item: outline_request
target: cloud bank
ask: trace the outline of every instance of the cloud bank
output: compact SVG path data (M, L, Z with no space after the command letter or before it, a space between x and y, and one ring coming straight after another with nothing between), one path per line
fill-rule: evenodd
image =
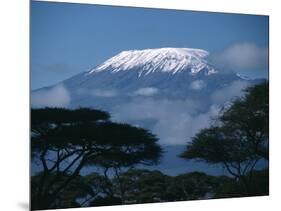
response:
M105 90L93 89L95 90L91 90L90 93L91 95L99 97L112 97L117 96L117 92L114 90Z
M70 103L71 98L69 93L67 89L62 85L58 85L46 90L41 90L35 91L31 93L31 107L35 108L42 107L68 107Z
M213 103L218 104L222 104L228 101L230 101L234 99L232 98L241 97L243 94L243 90L249 85L247 81L235 81L230 84L230 85L225 87L225 88L218 90L211 94L211 99Z
M249 84L245 81L239 81L241 80L233 82L224 88L214 91L207 99L193 99L189 98L184 100L148 98L144 96L138 96L127 103L116 105L112 111L112 120L120 122L125 122L149 129L158 136L160 144L169 145L183 145L192 140L193 137L202 129L210 126L214 118L218 115L221 110L221 106L237 97L243 96L243 91ZM203 87L200 81L196 81L195 91Z
M229 68L236 72L251 71L267 71L268 69L268 48L266 47L260 47L254 44L250 43L240 43L231 46L227 48L222 52L218 54L215 55L211 58L212 62L216 64L216 66Z
M198 108L200 108L200 104L193 100L177 100L158 99L160 100L143 98L141 99L137 99L127 104L120 105L115 108L113 114L113 119L116 121L135 123L138 122L138 125L143 126L147 128L146 121L150 120L155 122L150 129L157 135L161 144L172 145L180 145L184 144L188 141L201 129L206 127L210 124L210 120L214 115L218 114L219 107L215 105L210 107L206 113L198 113Z
M146 88L141 88L137 90L132 94L134 95L149 96L151 96L156 94L160 91L156 88L152 87L144 87Z
M118 96L118 91L113 89L103 90L105 89L93 89L79 88L81 89L77 89L77 94L80 95L90 95L96 97L101 97L108 98Z
M190 88L193 90L199 90L203 89L206 85L204 81L202 80L197 80L193 81L190 85Z

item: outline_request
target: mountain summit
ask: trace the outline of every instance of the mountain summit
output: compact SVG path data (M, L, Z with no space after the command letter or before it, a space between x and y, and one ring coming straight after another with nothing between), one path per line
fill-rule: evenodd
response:
M206 60L206 57L210 54L206 51L201 49L183 48L157 48L155 49L135 50L123 51L115 56L105 61L105 62L93 69L88 72L90 74L105 71L117 72L131 70L135 70L138 72L138 76L147 75L154 72L166 72L174 74L178 73L187 69L191 74L195 74L199 72L204 69L205 70L205 74L209 75L217 72L212 66L210 66Z

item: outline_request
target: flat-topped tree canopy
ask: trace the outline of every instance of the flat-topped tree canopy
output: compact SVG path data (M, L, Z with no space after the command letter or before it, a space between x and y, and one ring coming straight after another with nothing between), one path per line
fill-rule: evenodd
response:
M134 165L140 163L146 165L150 165L157 164L162 154L162 149L157 143L158 139L155 135L144 129L126 124L106 122L96 125L94 131L86 128L90 136L94 134L93 140L97 140L97 144L103 144L106 150L98 156L96 156L92 159L90 159L89 164L103 166L109 168L114 167L129 166Z
M148 164L152 164L157 163L162 151L159 145L157 144L158 138L147 130L126 124L109 122L102 122L98 123L94 122L88 122L88 123L69 125L61 125L48 130L44 136L39 136L32 144L34 150L42 148L42 146L47 144L49 149L56 149L60 148L63 149L82 148L86 151L93 151L92 157L90 155L88 165L105 165L109 167L117 166L128 166L139 163Z
M56 124L63 123L85 122L92 121L105 120L109 120L110 116L107 112L94 109L90 108L67 109L65 108L53 108L45 107L47 108L43 108L31 109L31 124L46 123L58 123Z
M146 164L151 163L156 163L161 155L162 151L160 147L157 143L158 139L155 135L144 129L127 124L121 123L116 123L109 121L94 121L97 120L108 120L110 116L105 112L86 108L82 108L75 110L56 108L46 108L44 109L32 109L32 131L34 132L31 145L33 152L46 150L58 150L58 149L71 151L75 149L78 153L82 150L86 152L94 152L88 155L88 159L92 165L95 164L104 165L102 164L116 163L127 166L141 162ZM58 123L58 122L66 124L52 125L52 123ZM79 121L82 124L71 124Z

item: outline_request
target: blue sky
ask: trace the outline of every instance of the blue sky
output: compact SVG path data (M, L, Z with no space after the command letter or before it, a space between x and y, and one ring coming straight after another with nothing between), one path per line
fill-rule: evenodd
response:
M31 2L31 88L35 89L45 86L51 85L80 72L85 71L99 64L110 57L124 50L166 47L180 47L201 48L209 51L211 55L215 55L215 60L238 70L251 77L267 77L267 65L268 31L268 17L264 16L245 15L167 10L90 5L84 4L75 4L43 2Z

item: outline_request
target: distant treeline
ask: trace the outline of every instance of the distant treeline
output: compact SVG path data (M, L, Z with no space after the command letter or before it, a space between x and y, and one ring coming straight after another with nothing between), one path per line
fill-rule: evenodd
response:
M214 122L211 127L201 130L186 147L186 149L180 156L185 159L199 159L211 164L222 164L229 171L230 177L223 176L217 177L198 172L183 174L174 177L165 175L159 171L152 171L134 168L137 164L154 165L158 163L163 153L162 149L158 142L158 138L148 130L130 125L112 122L108 113L103 111L86 108L82 108L73 110L60 108L31 109L31 152L32 162L36 163L41 166L42 171L31 177L31 209L48 209L125 204L189 200L230 197L237 197L263 195L268 195L269 172L268 168L257 171L256 164L261 160L268 160L268 82L247 89L244 96L236 99L228 106L222 109L221 113ZM92 166L103 169L102 174L94 172L84 176L80 175L81 169ZM114 173L109 177L109 172Z

